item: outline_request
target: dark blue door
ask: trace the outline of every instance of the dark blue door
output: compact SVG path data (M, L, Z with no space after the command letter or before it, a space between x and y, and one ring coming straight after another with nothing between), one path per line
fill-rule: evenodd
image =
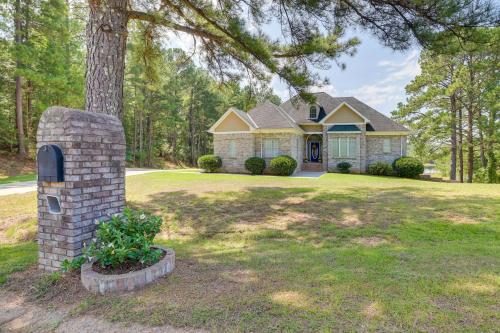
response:
M321 147L320 142L318 142L312 141L314 142L309 142L309 160L312 162L319 162L321 154Z

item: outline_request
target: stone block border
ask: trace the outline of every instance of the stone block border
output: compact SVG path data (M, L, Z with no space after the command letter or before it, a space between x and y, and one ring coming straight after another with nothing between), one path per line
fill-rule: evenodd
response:
M109 275L101 274L92 270L92 262L88 262L83 265L81 269L81 280L84 287L88 290L94 293L104 294L115 293L130 291L141 288L159 278L172 272L175 267L175 253L172 249L155 246L155 248L160 249L166 252L166 255L157 263L139 271L130 272L125 274Z

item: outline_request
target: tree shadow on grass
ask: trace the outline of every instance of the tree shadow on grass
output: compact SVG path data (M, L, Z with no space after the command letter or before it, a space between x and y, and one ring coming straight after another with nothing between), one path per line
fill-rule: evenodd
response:
M196 327L222 331L347 331L371 330L392 331L422 331L493 330L496 299L495 278L500 272L498 219L500 207L499 199L436 195L428 196L428 191L413 187L402 187L372 191L361 188L319 190L314 188L248 187L241 191L191 193L187 191L165 192L151 195L146 203L130 203L135 207L164 215L168 238L157 241L176 250L177 261L174 273L143 290L123 295L103 297L90 295L78 309L114 320L136 322L151 325L170 324L179 327Z

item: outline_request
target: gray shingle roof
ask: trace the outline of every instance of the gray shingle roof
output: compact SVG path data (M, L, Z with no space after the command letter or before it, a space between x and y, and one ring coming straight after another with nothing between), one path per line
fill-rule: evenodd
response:
M254 108L248 111L248 115L259 128L286 128L301 129L287 114L282 108L267 100L266 101L258 105Z
M345 102L351 106L357 111L369 120L371 125L375 131L408 131L408 129L382 114L364 103L353 97L333 97L323 92L313 94L316 96L316 103L323 106L327 116L336 108L341 104ZM293 98L282 104L281 107L285 112L287 112L294 121L299 124L308 123L315 124L315 121L308 119L310 104L305 102L299 98L293 96Z

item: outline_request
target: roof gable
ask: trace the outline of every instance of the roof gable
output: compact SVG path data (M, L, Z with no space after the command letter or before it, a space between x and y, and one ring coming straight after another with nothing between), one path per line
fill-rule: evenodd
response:
M327 115L321 122L322 123L350 124L357 123L362 123L369 122L369 120L361 114L346 102L342 102L342 103Z
M253 123L251 119L243 112L234 108L229 108L224 114L209 130L209 132L244 132L253 130L255 128Z

